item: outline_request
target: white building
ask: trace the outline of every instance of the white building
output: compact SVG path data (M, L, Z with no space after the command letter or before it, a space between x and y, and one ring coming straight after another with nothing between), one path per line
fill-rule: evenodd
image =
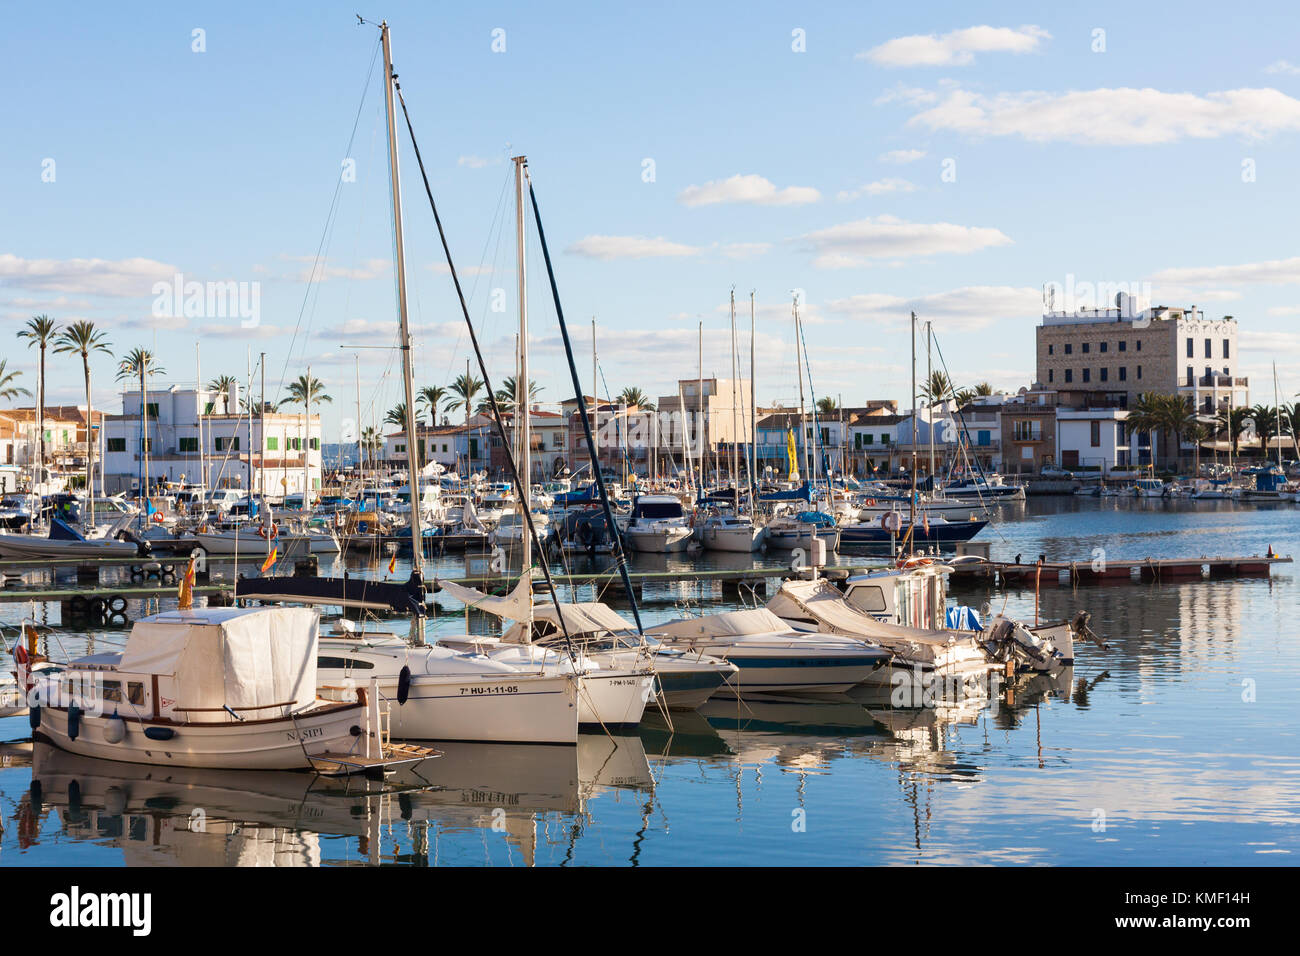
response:
M1098 470L1104 475L1114 469L1125 469L1136 463L1129 445L1126 410L1113 408L1103 409L1072 410L1060 406L1056 411L1056 445L1062 467L1072 470ZM1144 451L1149 461L1149 447Z
M272 498L303 491L305 481L315 491L322 487L321 418L313 414L308 422L300 412L268 412L264 416L237 412L237 396L232 396L228 414L222 396L206 388L169 386L147 389L147 446L141 447L142 401L139 389L122 392L123 414L104 416L104 488L109 494L138 488L147 463L149 482L161 481L201 483L210 488L231 487L262 493Z

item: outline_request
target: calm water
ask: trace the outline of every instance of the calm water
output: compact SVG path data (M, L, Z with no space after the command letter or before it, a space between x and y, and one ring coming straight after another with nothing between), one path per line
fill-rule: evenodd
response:
M1078 588L1043 583L1042 614L1059 618L1085 607L1110 648L1081 647L1073 672L1019 690L1014 701L917 712L892 711L861 700L711 702L703 713L652 719L633 737L584 736L578 748L444 745L445 755L401 776L386 793L322 783L302 774L169 771L92 761L29 744L26 717L1 720L0 863L14 865L279 864L525 865L730 864L1294 864L1300 848L1300 751L1295 719L1300 665L1296 620L1300 605L1295 568L1284 565L1268 578ZM999 558L1112 559L1300 551L1300 522L1295 507L1060 498L1004 509L1003 520L982 534ZM693 584L649 586L643 610L647 621L664 619L702 601ZM962 587L954 597L1033 617L1033 590L999 591L983 585ZM463 615L452 601L430 631L464 628ZM638 568L690 572L686 561L638 558ZM16 624L32 607L0 604L0 620ZM124 629L92 634L96 648L123 641ZM63 632L70 654L86 646L86 632ZM58 623L58 608L35 608L37 619ZM463 572L464 562L448 560L443 573ZM715 592L708 604L734 607Z

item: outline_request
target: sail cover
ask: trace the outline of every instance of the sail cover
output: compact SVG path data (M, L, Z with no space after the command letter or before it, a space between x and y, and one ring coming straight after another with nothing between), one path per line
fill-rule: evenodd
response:
M280 710L271 705L289 704L294 711L315 701L318 613L310 608L253 608L249 609L202 609L170 612L143 619L135 624L119 665L119 671L173 677L176 697L174 709L191 720L212 719L211 711L228 706L250 720L280 716Z
M652 626L648 630L651 636L662 635L678 638L704 637L715 638L776 633L783 634L791 632L791 626L766 608L755 608L682 619Z
M525 621L529 619L532 602L532 583L530 575L523 575L513 590L505 596L492 596L476 589L443 580L436 581L439 590L476 609L513 621Z

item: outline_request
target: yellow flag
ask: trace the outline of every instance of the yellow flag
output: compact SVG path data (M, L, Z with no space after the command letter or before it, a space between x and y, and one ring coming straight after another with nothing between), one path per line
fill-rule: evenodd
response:
M193 604L192 592L195 576L195 559L191 558L181 579L178 591L178 608L184 610L191 609Z
M267 557L260 569L262 573L265 573L275 565L278 555L278 547L273 547L272 551Z
M795 439L792 430L787 430L787 453L789 477L789 481L796 481L800 479L797 462Z
M391 556L388 568L388 573L390 574L395 573L396 563L396 552Z

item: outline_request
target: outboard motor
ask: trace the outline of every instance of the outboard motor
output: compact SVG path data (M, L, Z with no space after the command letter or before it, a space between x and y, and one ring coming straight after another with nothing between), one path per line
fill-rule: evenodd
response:
M130 542L136 544L137 548L137 555L140 557L148 557L152 552L152 548L149 541L140 537L129 529L124 529L117 534L119 540Z

